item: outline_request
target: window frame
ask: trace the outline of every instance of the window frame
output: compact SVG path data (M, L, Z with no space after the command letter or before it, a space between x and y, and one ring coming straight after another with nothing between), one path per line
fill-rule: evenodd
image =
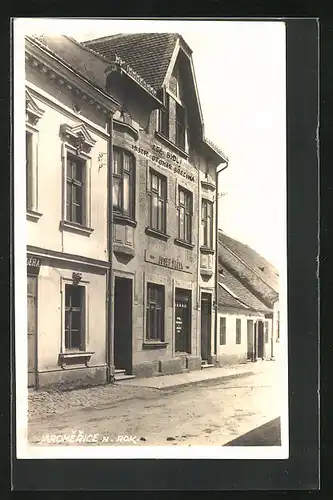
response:
M61 299L62 307L62 326L61 331L60 354L67 355L65 354L71 355L69 354L79 353L83 354L87 352L87 348L89 341L89 322L88 324L89 317L88 313L89 309L89 282L82 279L78 285L73 285L73 278L65 278L61 277L61 291L62 301ZM66 348L66 332L65 325L66 303L66 285L74 286L83 289L83 305L81 315L81 320L83 323L83 331L80 335L84 338L81 338L81 349L76 348L72 349Z
M136 212L135 208L136 192L135 180L136 168L136 162L135 157L132 153L125 149L115 146L113 149L112 168L113 184L114 186L114 179L119 179L121 187L121 209L117 209L119 207L113 204L113 215L117 217L122 217L130 219L134 221ZM129 209L128 213L125 212L123 204L124 196L124 189L125 167L124 169L125 161L125 156L131 159L130 170L128 175L129 181ZM121 174L115 173L115 153L119 153L121 156Z
M39 201L38 197L39 187L38 156L39 132L37 128L26 122L25 133L25 154L26 170L25 168L26 176L26 209L27 219L36 222L39 220L42 215L39 210ZM30 205L28 202L28 198L27 194L28 188L28 178L27 173L28 169L27 146L27 137L28 133L31 138L31 163L30 161L31 175L30 182L31 196Z
M148 228L161 234L167 235L167 215L168 193L168 178L150 166L148 169L147 195L149 199L148 208ZM157 228L153 224L153 196L156 196L157 200L157 206L161 201L163 204L163 209L164 213L162 213L162 229ZM158 193L158 189L153 189L152 182L153 176L157 177L161 182L161 186L164 187L164 198ZM157 210L157 221L159 221L159 213Z
M201 204L201 225L203 233L203 237L202 246L208 249L213 250L214 245L213 241L214 241L213 227L214 217L214 204L212 201L202 197ZM211 241L208 241L208 223L209 223L210 229ZM211 208L211 217L208 216L208 209L209 205ZM203 209L206 211L203 217ZM210 217L210 224L209 222Z
M226 345L227 341L227 319L225 316L221 316L220 318L219 327L219 345ZM223 324L223 329L222 327Z
M161 99L166 109L157 109L157 132L167 139L169 140L170 136L170 96L168 92L163 88Z
M236 344L239 345L242 343L242 322L241 318L236 318Z
M178 219L178 238L180 241L192 245L192 237L193 215L193 193L189 190L181 185L178 185L177 193L178 201L177 205ZM184 211L184 238L182 237L181 230L181 212L182 208ZM181 204L180 197L181 192L184 193L184 200L188 197L190 202L188 207L186 206L186 202L184 201L184 204ZM189 234L186 238L186 226L185 221L187 217L189 221L189 230L188 228Z
M146 284L146 294L145 317L145 342L158 343L165 344L165 305L166 301L165 292L165 285L152 282L148 281ZM158 326L157 323L157 318L156 311L160 311L160 328L161 332L159 336L157 335L157 331L150 335L151 330ZM155 299L158 298L158 294L161 293L161 301L159 304L157 300L151 300L151 296L150 292L153 288L156 295ZM155 318L153 320L153 327L152 329L151 317L151 313L152 305L154 305ZM155 306L158 305L158 308Z
M71 153L67 153L66 164L67 164L66 173L66 221L68 222L85 226L86 218L86 205L85 201L86 191L85 179L86 175L86 162L81 158ZM69 173L69 166L71 163L81 168L81 180L74 176L73 172ZM75 216L73 216L74 211L74 207L80 207L80 211L81 215L80 220L81 221L75 220ZM80 188L80 200L76 202L74 200L74 188ZM70 198L71 208L70 210L71 214L68 218L68 210L69 198ZM69 191L71 191L71 196L69 197Z
M91 156L85 152L77 149L72 145L65 141L62 144L63 179L63 197L61 223L62 228L70 231L72 230L84 234L89 235L93 232L93 228L91 226L91 162L92 164ZM84 187L82 197L83 195L83 223L77 223L67 219L67 182L68 156L72 156L82 161L84 165L83 170L83 183Z
M175 100L175 107L176 105L175 112L175 145L179 148L184 151L186 151L186 133L187 127L186 108L181 104ZM182 110L183 116L183 123L182 121L178 119L178 110ZM183 140L181 143L179 140L179 127L181 127Z

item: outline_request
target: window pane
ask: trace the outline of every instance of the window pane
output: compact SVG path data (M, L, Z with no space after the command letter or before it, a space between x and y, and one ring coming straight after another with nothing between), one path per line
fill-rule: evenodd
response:
M119 151L115 150L113 152L113 172L116 174L120 174L122 173L121 162L121 154Z
M121 179L117 178L113 178L113 206L117 207L121 209Z
M184 239L188 242L191 242L191 215L187 214L185 216L185 225L184 232L185 230L185 235Z
M74 185L73 184L72 190L73 202L81 205L82 203L82 186Z
M183 190L180 190L179 193L179 203L182 205L186 204L185 203L185 194Z
M130 192L129 194L130 186L129 177L126 173L124 176L123 183L123 209L124 213L128 214L129 212L129 207L130 203L129 200Z
M82 208L80 205L74 205L73 208L74 213L73 222L75 222L79 224L81 224L83 223L83 219Z
M32 144L32 134L26 132L26 205L27 209L32 208L33 204L33 167Z
M159 200L158 205L158 229L162 231L164 230L164 202L161 200Z
M151 200L152 205L151 210L151 227L154 228L158 229L158 199L156 195L152 195Z
M181 239L185 239L185 217L184 208L181 207L179 210L179 236Z
M71 314L71 328L73 329L80 330L81 328L81 312L80 310L78 311L72 311Z
M81 331L76 329L72 329L71 332L71 344L69 348L74 349L81 349Z
M127 154L124 154L124 169L125 171L130 172L131 170L132 157Z
M158 177L154 174L152 172L151 177L151 189L157 192L158 192L159 183L158 181Z
M74 307L81 307L82 293L82 287L76 286L72 286L71 289L71 306Z
M65 332L65 347L66 349L70 349L71 348L70 333L68 329L66 329Z

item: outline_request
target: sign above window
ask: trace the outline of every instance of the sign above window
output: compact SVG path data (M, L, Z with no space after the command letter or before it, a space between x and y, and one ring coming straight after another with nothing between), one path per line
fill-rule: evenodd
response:
M166 257L163 255L158 255L152 254L147 249L145 252L145 261L150 262L157 265L171 269L180 271L188 273L191 273L190 266L186 264L177 257L173 258Z
M179 166L183 163L181 158L175 155L155 144L152 146L154 153L147 150L136 145L132 145L132 150L137 153L145 157L145 158L158 165L168 169L170 171L178 174L184 178L192 182L195 182L195 178L194 175L187 172ZM171 162L177 163L175 165L171 163ZM162 155L165 158L161 158Z

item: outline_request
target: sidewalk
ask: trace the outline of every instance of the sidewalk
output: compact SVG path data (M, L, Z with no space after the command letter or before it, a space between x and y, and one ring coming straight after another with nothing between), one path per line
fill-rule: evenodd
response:
M267 368L267 363L272 363L268 361L260 361L256 363L246 363L229 367L215 368L207 368L190 372L170 375L164 375L145 378L132 379L117 381L115 383L116 385L136 387L143 387L161 390L165 390L183 386L198 384L209 381L216 381L229 380L233 378L243 377L259 373Z

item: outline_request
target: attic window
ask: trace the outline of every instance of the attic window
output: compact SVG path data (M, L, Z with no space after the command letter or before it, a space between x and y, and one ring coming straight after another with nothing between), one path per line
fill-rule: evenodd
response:
M169 90L178 98L180 98L179 85L178 77L174 74L172 74L169 81Z

